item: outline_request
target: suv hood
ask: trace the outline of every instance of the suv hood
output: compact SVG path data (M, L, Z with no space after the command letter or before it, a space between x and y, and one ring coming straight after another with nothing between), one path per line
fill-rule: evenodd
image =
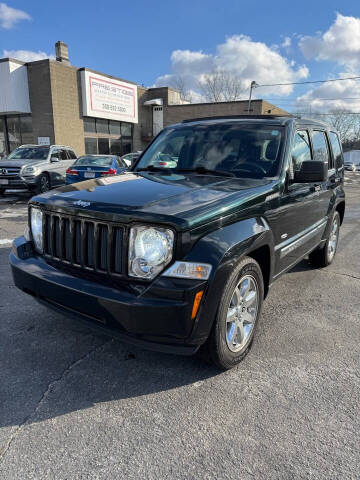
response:
M166 175L143 172L139 174L129 173L121 175L90 180L73 184L40 195L32 199L32 203L45 204L47 209L61 211L81 216L96 217L122 223L137 221L158 222L172 224L177 230L186 230L229 214L243 204L244 208L258 196L264 196L272 192L276 182L269 179L247 179L220 177L206 175L172 174Z
M27 166L35 166L40 165L46 163L46 160L33 160L25 159L7 160L5 159L0 161L0 168L3 167L20 167L20 168L26 165Z

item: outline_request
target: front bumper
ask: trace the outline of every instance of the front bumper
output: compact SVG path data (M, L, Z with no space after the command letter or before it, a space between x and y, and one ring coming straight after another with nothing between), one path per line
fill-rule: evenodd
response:
M10 257L10 262L15 285L23 291L33 296L40 302L55 310L84 321L89 326L129 343L153 350L184 355L190 355L196 352L200 345L192 344L191 340L196 322L191 317L193 302L196 293L200 290L206 290L206 282L202 281L173 279L161 276L138 294L135 288L117 288L74 276L50 265L40 256L35 255L29 242L23 236L15 239Z
M30 190L36 188L38 181L38 177L32 176L22 177L17 175L15 176L0 177L0 188L5 190L7 189L11 190L26 189Z

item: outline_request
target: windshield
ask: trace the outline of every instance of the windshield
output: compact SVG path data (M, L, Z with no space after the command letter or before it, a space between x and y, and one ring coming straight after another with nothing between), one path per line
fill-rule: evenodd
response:
M275 177L278 173L284 134L284 128L279 126L271 126L234 123L188 126L165 129L143 155L140 161L136 166L135 171L143 169L156 170L164 169L166 171L196 170L200 173L209 173L204 170L218 171L222 173L227 172L233 176L252 178Z
M105 156L94 156L88 155L90 156L84 156L80 157L75 161L74 165L79 166L111 166L113 161L113 157Z
M49 152L49 147L21 147L16 149L8 155L8 160L24 159L31 160L43 160L47 159Z

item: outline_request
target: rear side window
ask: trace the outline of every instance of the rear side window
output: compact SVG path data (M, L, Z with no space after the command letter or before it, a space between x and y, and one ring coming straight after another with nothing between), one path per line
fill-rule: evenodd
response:
M293 172L301 170L301 166L304 161L312 161L311 154L310 143L308 133L306 130L300 131L300 130L296 132L294 138L293 145L291 153L292 161L292 166Z
M127 168L127 166L123 159L122 159L118 157L117 158L117 162L120 168Z
M326 163L330 166L329 158L329 154L326 137L324 131L313 131L311 137L312 135L313 152L314 160Z
M329 132L329 137L335 165L336 168L340 168L343 164L343 159L341 145L338 136L335 132Z
M66 160L68 159L67 155L66 150L61 150L60 153L60 159L62 160Z
M68 155L69 159L75 159L77 158L75 154L72 150L68 150L67 153L68 151Z

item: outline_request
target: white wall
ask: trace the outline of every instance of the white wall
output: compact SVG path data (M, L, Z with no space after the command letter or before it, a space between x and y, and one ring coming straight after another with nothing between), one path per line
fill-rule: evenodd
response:
M30 107L28 83L27 72L27 66L11 61L0 62L0 114L21 113L31 113Z

